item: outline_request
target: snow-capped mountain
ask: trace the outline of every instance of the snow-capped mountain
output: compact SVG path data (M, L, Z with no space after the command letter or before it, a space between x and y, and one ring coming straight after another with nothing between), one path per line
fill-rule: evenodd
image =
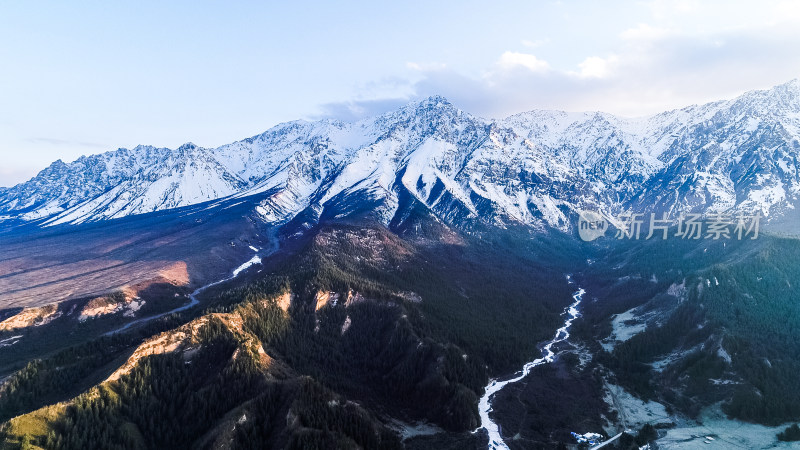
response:
M800 192L800 140L800 81L796 80L767 91L752 91L732 101L714 103L698 108L694 117L686 122L681 131L659 157L664 164L660 171L653 175L632 200L635 206L658 205L660 209L676 211L699 210L725 211L731 208L752 211L759 210L766 216L782 215L798 206L798 196Z
M314 221L325 215L342 216L368 208L387 224L402 219L404 202L413 197L447 222L467 226L478 221L500 226L517 223L568 229L570 211L586 207L614 214L626 210L685 212L692 211L760 210L769 217L779 217L796 208L800 194L800 81L796 80L766 91L752 91L732 100L684 108L644 118L626 119L603 113L527 112L494 122L461 111L437 95L380 116L353 123L326 120L315 122L298 121L282 124L251 138L210 150L187 143L176 150L141 146L78 159L70 164L57 161L28 182L0 191L0 219L49 225L88 222L179 207L222 198L267 194L257 210L266 221L285 222L302 213L304 220Z
M45 219L45 224L74 223L126 216L197 203L234 194L247 186L236 174L230 172L207 150L187 143L176 150L139 146L132 150L122 149L104 154L80 158L69 165L58 160L30 181L3 192L2 210L27 221Z

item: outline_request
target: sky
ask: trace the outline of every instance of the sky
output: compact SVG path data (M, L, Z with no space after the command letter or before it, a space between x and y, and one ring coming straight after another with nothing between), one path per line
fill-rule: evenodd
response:
M767 88L800 77L800 2L789 0L731 1L464 1L222 2L216 1L54 2L0 0L0 186L11 186L28 179L57 159L69 162L80 156L144 144L174 148L190 141L200 146L214 147L255 135L281 122L299 119L313 120L330 117L349 121L387 111L433 94L444 95L459 108L484 118L499 118L531 109L598 110L625 116L641 116L708 101L730 98L749 90Z

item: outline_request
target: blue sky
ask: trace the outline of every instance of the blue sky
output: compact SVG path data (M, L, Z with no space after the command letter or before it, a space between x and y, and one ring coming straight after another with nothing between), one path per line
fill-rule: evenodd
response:
M0 2L0 187L26 180L53 161L140 144L174 147L189 141L209 148L257 134L282 121L328 117L351 119L379 113L421 97L440 93L466 111L486 117L501 117L529 109L601 110L628 116L646 115L694 103L732 97L747 90L767 87L800 77L800 6L798 2L775 0L745 2L727 1L649 1L469 2L244 2Z

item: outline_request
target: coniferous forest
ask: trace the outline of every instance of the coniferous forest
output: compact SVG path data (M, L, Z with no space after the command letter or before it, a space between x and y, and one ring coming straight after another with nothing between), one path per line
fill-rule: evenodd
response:
M223 438L235 448L401 448L397 427L386 419L393 416L407 422L424 421L456 434L478 428L477 401L490 375L507 372L536 354L536 343L546 338L560 321L560 313L572 294L561 270L544 270L524 248L515 248L518 238L492 242L463 242L455 246L435 245L424 239L403 239L377 226L339 224L322 226L309 238L295 241L261 273L236 286L221 287L208 295L202 311L174 314L131 332L78 345L33 361L4 384L0 407L4 420L23 414L2 426L7 449L30 444L46 448L212 448ZM318 293L337 293L339 304L316 305ZM152 341L175 343L170 349L152 350ZM127 360L123 374L102 382Z
M285 239L285 246L258 271L205 293L201 308L181 311L113 336L90 339L29 361L0 386L3 448L111 449L204 448L398 448L433 445L424 438L402 440L402 423L429 423L465 446L481 448L482 435L469 433L480 425L477 403L489 378L510 373L539 354L537 344L551 337L575 288L564 275L570 274L593 295L583 306L570 338L598 355L587 366L577 354L565 354L552 366L536 371L525 382L503 394L524 399L524 405L548 405L548 413L519 410L510 399L497 408L498 420L538 446L571 443L569 423L601 428L600 416L615 417L600 399L605 371L641 399L658 401L692 418L708 405L719 404L730 417L761 424L780 424L798 418L800 399L794 386L800 355L795 324L800 302L792 282L800 278L800 245L794 240L769 236L731 248L687 242L655 243L648 247L620 244L578 250L568 237L537 240L516 229L486 239L465 233L441 239L442 227L428 222L413 230L389 230L370 222L321 224L303 236ZM607 352L597 344L610 333L613 316L632 308L658 312L659 320ZM620 449L648 442L658 435L651 427L619 439ZM584 408L557 401L559 389L569 389ZM678 354L663 370L654 370L653 362ZM715 379L736 380L721 386L708 384ZM779 438L794 439L790 427Z

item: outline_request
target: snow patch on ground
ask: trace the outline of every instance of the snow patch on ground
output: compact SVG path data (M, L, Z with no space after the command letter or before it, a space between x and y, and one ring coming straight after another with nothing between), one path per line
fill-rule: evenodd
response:
M654 371L658 372L662 372L668 366L700 348L702 344L698 345L689 349L677 351L669 354L658 360L652 362L651 365Z
M232 276L235 277L240 273L250 267L256 264L261 264L262 260L257 254L249 260L238 267L233 271Z
M123 316L128 317L134 317L136 314L146 302L140 299L135 299L127 304L125 312L124 311Z
M685 284L685 278L680 285L674 284L676 283L671 284L667 291L667 294L674 296L680 299L683 299L687 292Z
M784 430L789 424L773 427L769 427L727 419L718 407L707 409L702 413L698 423L679 423L677 427L667 430L665 436L657 440L658 449L729 449L733 448L752 449L783 448L797 448L797 443L781 442L777 440L776 434Z
M720 344L717 351L717 355L722 359L726 361L730 365L732 361L730 354L725 350L721 344Z
M664 405L660 403L652 401L644 401L635 397L620 386L606 382L604 388L605 393L604 399L608 405L619 414L619 419L624 427L637 430L646 423L655 424L663 423L665 424L673 422Z
M606 351L611 352L618 343L627 341L634 336L644 331L647 327L646 321L639 316L635 314L636 307L620 314L615 315L612 321L612 332L610 336L602 341L601 344Z
M348 314L341 328L341 333L342 335L348 330L352 323L351 317Z
M16 335L18 336L13 336L0 340L0 348L7 347L9 347L19 342L20 340L23 336L21 335Z
M390 427L396 430L400 435L402 440L406 440L418 436L428 436L443 433L444 430L434 425L423 422L411 423L407 423L394 419L390 425Z
M653 401L645 402L635 397L620 386L606 382L604 399L618 414L622 426L635 431L648 422L653 425L664 424L673 424L675 426L659 432L661 437L656 441L659 449L720 449L741 448L745 449L796 448L796 444L777 441L776 435L790 425L789 423L774 427L770 427L728 419L718 405L704 410L696 421L679 416L669 415L664 405ZM732 384L730 380L711 380L721 382L718 384Z

